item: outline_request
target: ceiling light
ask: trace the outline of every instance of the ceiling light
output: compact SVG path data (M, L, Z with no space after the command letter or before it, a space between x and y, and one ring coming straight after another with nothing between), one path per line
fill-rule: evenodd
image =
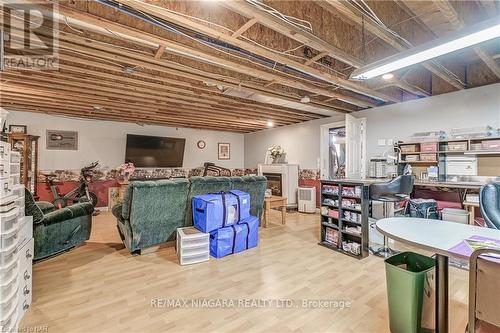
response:
M309 103L311 101L310 97L306 95L307 96L302 97L300 100L301 103Z
M383 75L382 74L382 79L387 80L389 80L393 78L395 76L391 73L387 73Z
M500 37L500 15L492 19L484 21L456 32L451 33L445 36L378 61L353 71L350 77L352 79L368 79L392 72L396 70L416 64L468 47L496 38Z
M274 125L273 121L269 120L268 122L267 120L267 127L271 127L270 128L274 126Z

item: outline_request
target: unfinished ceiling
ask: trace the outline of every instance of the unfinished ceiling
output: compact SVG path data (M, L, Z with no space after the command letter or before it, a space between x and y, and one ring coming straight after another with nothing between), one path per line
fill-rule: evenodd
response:
M88 118L220 130L246 133L266 128L269 121L280 126L402 101L498 82L500 77L499 57L500 47L498 40L398 71L392 80L373 79L366 82L349 81L348 76L356 68L499 14L500 7L496 1L293 1L152 1L101 0L97 1L59 1L59 15L55 18L59 24L59 71L12 70L8 68L1 73L0 105L6 109ZM22 37L22 31L7 26L11 41ZM39 30L48 37L52 32L48 27Z

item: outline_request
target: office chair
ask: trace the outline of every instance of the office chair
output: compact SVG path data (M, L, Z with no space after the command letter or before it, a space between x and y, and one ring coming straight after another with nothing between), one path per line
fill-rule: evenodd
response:
M495 229L500 229L500 183L490 183L485 185L480 189L479 198L481 213L486 223L487 227Z
M414 178L412 175L402 175L386 183L379 183L371 184L369 188L370 200L379 201L384 202L384 217L388 217L388 205L391 203L402 202L409 198L410 195L413 190ZM386 236L384 236L384 243L383 247L375 251L372 250L373 254L382 257L386 257L394 253L394 250L390 249L388 245L388 240Z
M467 333L479 333L483 332L494 333L500 332L500 311L498 311L500 304L500 279L497 278L500 274L500 264L491 257L486 257L483 255L490 254L500 255L500 250L487 248L482 248L473 252L470 258L469 281L469 315L468 324L466 330Z

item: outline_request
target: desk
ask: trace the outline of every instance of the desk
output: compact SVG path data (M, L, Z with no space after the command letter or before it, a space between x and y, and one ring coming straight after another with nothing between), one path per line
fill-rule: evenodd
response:
M286 214L287 198L285 197L277 196L273 196L269 198L265 198L264 203L264 212L263 227L267 227L269 213L270 209L277 208L281 208L282 222L283 225L287 224L286 223Z
M464 224L434 220L415 218L388 218L377 221L376 225L379 232L392 239L432 252L436 254L436 333L448 333L448 257L454 257L464 259L468 258L448 250L465 239L475 236L482 236L496 239L500 239L500 230L486 228Z

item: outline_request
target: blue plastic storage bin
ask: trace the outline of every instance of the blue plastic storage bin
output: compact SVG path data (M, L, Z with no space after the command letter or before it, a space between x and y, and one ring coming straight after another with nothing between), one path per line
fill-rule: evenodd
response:
M215 230L210 233L210 255L216 258L220 258L231 254L241 252L247 249L255 247L258 245L258 238L259 218L252 216L250 216L236 224Z
M193 224L198 230L207 233L220 228L235 224L236 222L249 216L250 208L250 195L244 191L235 190L227 193L223 192L194 196L192 200Z

